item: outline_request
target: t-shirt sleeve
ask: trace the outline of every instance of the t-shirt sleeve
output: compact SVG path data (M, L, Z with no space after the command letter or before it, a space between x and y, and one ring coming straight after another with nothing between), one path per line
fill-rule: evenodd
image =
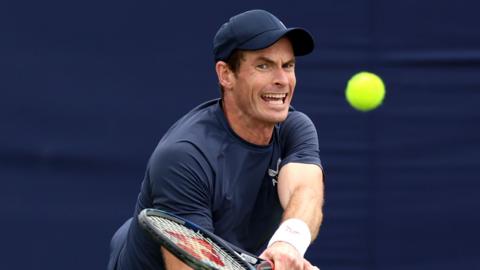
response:
M149 162L148 175L151 194L154 208L170 212L186 219L208 230L213 231L211 209L211 184L212 174L207 161L200 151L195 146L188 142L178 142L173 144L156 149Z
M309 117L303 113L294 110L281 125L279 134L282 147L282 159L281 166L291 162L314 164L322 167L320 158L317 132L313 123Z

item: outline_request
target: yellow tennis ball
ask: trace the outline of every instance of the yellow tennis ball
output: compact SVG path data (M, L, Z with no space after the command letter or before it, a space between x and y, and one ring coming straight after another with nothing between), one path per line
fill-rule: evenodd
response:
M373 73L367 72L361 72L354 75L348 82L345 93L347 100L351 106L358 110L363 111L369 111L374 109L381 105L383 101L385 94L385 86L381 78Z

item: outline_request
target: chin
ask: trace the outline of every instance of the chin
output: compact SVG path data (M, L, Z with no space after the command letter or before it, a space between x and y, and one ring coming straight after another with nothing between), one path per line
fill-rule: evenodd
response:
M288 111L285 112L285 113L273 115L267 118L269 123L276 124L285 121L288 115Z

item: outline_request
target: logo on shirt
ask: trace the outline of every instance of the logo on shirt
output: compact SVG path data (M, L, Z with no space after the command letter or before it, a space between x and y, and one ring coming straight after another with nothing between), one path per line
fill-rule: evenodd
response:
M272 185L275 186L278 182L278 180L279 166L281 162L281 158L278 158L276 166L276 170L270 169L268 169L268 173L271 178L272 176Z

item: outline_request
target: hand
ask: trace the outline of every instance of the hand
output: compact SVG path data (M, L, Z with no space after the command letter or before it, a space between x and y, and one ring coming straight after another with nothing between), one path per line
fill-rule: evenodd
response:
M286 242L279 241L274 243L261 254L260 257L272 261L274 264L274 270L319 270L319 268L311 265L307 260L303 258L297 250L291 245Z

